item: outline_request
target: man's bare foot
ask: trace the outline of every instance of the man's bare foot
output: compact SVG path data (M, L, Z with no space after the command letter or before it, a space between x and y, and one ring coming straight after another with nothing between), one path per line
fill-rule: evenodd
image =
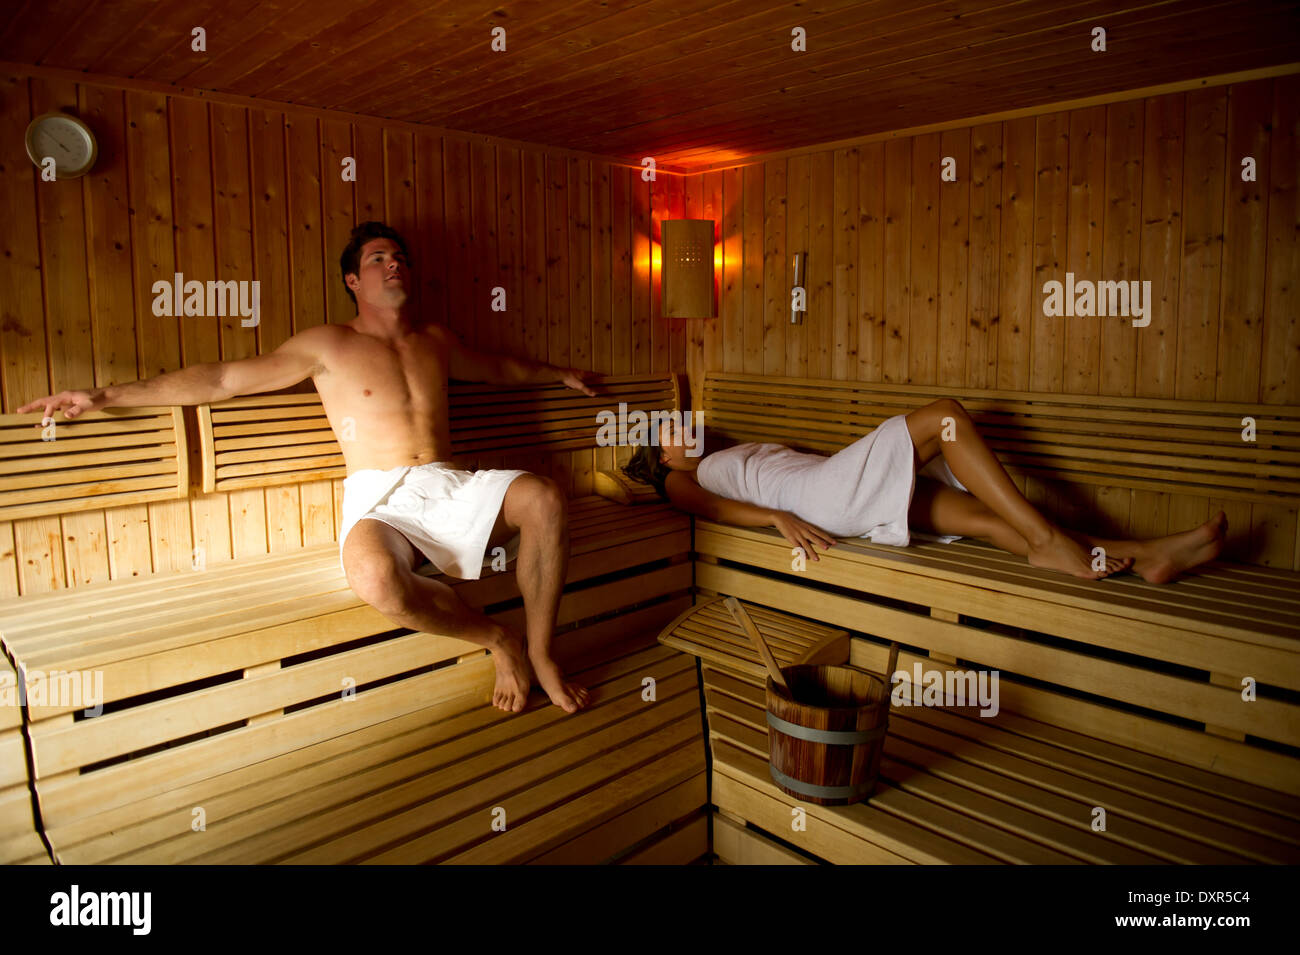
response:
M1117 558L1107 555L1105 559L1105 570L1092 570L1092 558L1080 543L1058 528L1053 527L1049 537L1038 545L1030 544L1027 559L1032 566L1059 571L1075 576L1090 579L1100 579L1109 575L1129 568L1133 561L1131 557Z
M1215 559L1222 550L1225 542L1227 523L1226 514L1221 510L1212 518L1200 526L1187 531L1144 542L1144 553L1137 558L1132 569L1150 583L1162 584L1170 581L1186 570Z
M496 679L492 697L492 705L509 712L520 712L525 705L531 688L531 676L525 641L521 635L510 630L504 630L498 642L490 648L496 671Z
M539 683L554 704L558 705L568 713L573 713L587 705L590 699L589 691L580 685L566 680L559 666L550 657L544 658L530 658Z

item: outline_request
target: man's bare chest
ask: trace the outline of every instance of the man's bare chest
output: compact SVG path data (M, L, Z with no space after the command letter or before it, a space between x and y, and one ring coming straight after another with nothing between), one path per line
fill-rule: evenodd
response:
M419 413L445 407L447 376L447 349L430 336L415 336L392 343L380 341L355 333L348 336L326 363L325 371L315 382L326 405L344 406L359 412L402 412Z

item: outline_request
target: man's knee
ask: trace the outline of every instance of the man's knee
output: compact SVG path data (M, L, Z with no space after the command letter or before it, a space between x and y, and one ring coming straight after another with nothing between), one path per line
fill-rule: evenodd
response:
M398 556L381 547L364 547L359 540L356 547L352 547L353 541L349 537L343 557L344 569L349 586L359 598L386 616L392 617L404 614L409 607L410 589L406 581L411 571L409 566L404 566Z
M402 616L409 608L409 591L404 580L404 573L395 562L387 564L377 563L373 565L348 569L347 576L350 587L360 599L388 617Z
M517 479L511 486L511 490L518 486L519 492L512 496L509 518L511 523L521 527L531 524L543 526L562 526L567 515L567 495L552 478L542 475L530 474Z

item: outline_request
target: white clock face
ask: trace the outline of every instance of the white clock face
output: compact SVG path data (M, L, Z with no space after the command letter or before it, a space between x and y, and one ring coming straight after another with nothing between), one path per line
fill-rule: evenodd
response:
M91 145L84 133L76 124L57 118L52 118L39 124L33 133L32 144L39 158L52 157L55 161L56 174L60 175L81 170L87 165L91 155Z

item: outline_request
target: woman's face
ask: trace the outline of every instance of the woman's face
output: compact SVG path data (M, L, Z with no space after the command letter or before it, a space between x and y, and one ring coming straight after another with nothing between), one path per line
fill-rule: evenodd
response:
M659 436L660 448L660 461L673 470L693 471L698 465L700 456L687 456L685 442L681 430L680 423L670 419L661 425Z

